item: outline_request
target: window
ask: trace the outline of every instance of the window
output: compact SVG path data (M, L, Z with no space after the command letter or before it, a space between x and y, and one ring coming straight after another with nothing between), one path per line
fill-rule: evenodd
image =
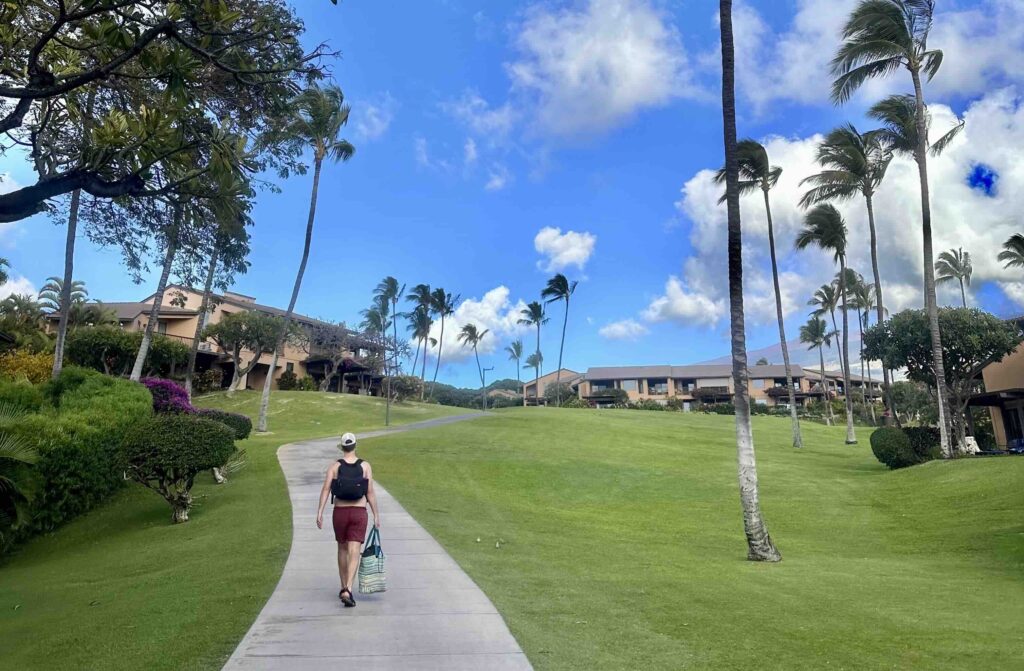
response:
M765 387L765 379L753 379L752 384L754 389L763 390Z
M677 393L684 393L692 391L695 385L695 381L691 379L675 379L674 383Z
M157 331L161 334L166 334L167 332L167 323L163 321L159 321Z
M593 380L590 384L592 393L594 392L605 391L610 390L615 388L614 381L610 380Z
M289 361L286 365L286 371L290 373L294 372L294 363L290 362Z
M647 380L648 393L654 395L668 395L668 378L653 378Z
M622 380L620 388L623 390L628 391L639 392L639 381L634 379L631 380Z

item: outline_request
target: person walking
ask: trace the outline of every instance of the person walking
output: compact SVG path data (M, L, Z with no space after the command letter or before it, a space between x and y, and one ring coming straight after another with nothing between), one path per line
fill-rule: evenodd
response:
M357 572L368 524L367 505L372 513L375 527L380 528L380 519L374 487L372 469L369 463L359 458L355 453L357 441L353 433L345 433L341 439L342 458L331 464L327 471L320 495L316 524L322 530L324 512L329 496L333 501L332 521L338 549L338 564L341 587L339 598L346 608L356 606L352 588Z

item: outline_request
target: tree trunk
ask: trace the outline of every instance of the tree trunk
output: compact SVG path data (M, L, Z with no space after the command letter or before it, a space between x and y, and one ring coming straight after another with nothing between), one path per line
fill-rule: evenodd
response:
M827 406L826 419L827 424L831 427L834 423L834 419L831 402L829 395L824 366L823 351L823 345L819 345L820 373L820 383L822 391L824 404Z
M784 364L790 409L792 429L792 443L794 448L803 448L802 437L797 410L794 385L785 330L783 311L774 237L773 222L768 189L764 187L763 192L767 218L769 247L780 341Z
M445 316L442 311L441 318L441 326L440 335L438 341L438 351L436 363L430 391L430 398L432 399L441 360L441 356L443 345L443 338L445 323Z
M63 282L60 300L60 316L54 354L54 361L52 369L52 378L56 379L60 374L63 364L63 357L71 307L71 299L73 280L75 239L79 215L81 190L76 190L72 192L69 210L68 227L66 238Z
M215 244L212 251L204 286L204 291L193 341L191 345L188 366L185 379L185 388L191 400L193 390L193 381L202 332L205 326L206 315L208 311L212 287L219 256L219 251Z
M536 349L537 357L537 365L535 368L535 405L540 406L540 401L539 378L541 374L542 365L541 363L540 334L540 323L536 324L537 340L537 345ZM525 404L525 394L524 396L524 406Z
M963 277L960 277L959 280L962 298L963 307L966 308L968 307L967 304Z
M558 363L558 367L556 371L556 387L557 407L561 407L561 399L560 376L562 365L565 338L566 332L569 307L569 299L568 295L565 299L565 308Z
M839 288L841 295L842 305L843 331L842 336L844 391L847 429L846 444L857 444L853 419L852 392L850 381L850 377L848 337L849 333L848 324L848 314L845 276L846 265L845 254L840 254L840 275Z
M742 237L739 201L734 79L734 54L731 0L720 0L720 28L721 34L723 115L728 223L728 275L730 302L732 358L739 489L749 560L779 562L781 556L772 541L760 511L754 444L751 427L748 391L748 375L743 304L742 263Z
M868 361L867 370L868 388L873 394L873 384L872 373L870 367L870 361ZM875 404L872 399L869 405L873 427L877 425L877 420L875 410ZM864 325L869 327L869 317L870 313L867 309L864 314ZM862 353L863 351L863 335L862 337Z
M274 348L270 367L268 371L261 397L257 432L267 432L267 416L274 373L277 367L279 353L284 345L289 329L293 313L308 260L315 217L318 193L318 188L322 166L322 157L318 156L315 159L315 166L307 224L305 234L303 252L287 310L284 316L284 321L281 333Z
M192 503L192 498L190 492L184 491L175 493L166 497L172 509L172 524L186 523L189 519L189 514Z
M877 255L877 240L873 204L873 194L869 192L865 194L870 236L871 254L873 277L876 293L876 305L877 323L881 324L885 319L885 310L883 298L883 291ZM893 404L891 392L889 370L883 363L883 400L884 406L891 418L896 418L896 411Z
M427 356L429 344L429 335L428 338L424 338L423 351L423 355L421 365L421 390L420 401L424 401L426 388L425 379L425 370L427 362Z
M182 214L182 209L180 205L175 205L174 221L170 229L167 233L167 246L162 270L153 304L136 359L130 376L130 380L137 382L141 379L144 365L151 342L153 330L159 319L159 311L162 306L163 297L170 273L174 256L177 248L178 237Z
M934 373L937 384L941 450L945 458L954 457L954 449L951 445L947 418L948 396L945 377L943 353L939 323L935 281L927 159L928 142L926 113L919 71L911 69L916 99L916 123L918 138L918 145L915 152L918 166L921 191L925 302L930 327L933 358Z
M474 343L474 353L481 383L482 412L486 412L487 408L487 394L482 367L479 360L478 352L476 343Z
M842 347L838 347L838 340L840 336L840 332L835 318L834 310L831 310L830 313L834 331L836 335L837 341L837 356L839 360L840 369L843 370L844 354L842 351Z

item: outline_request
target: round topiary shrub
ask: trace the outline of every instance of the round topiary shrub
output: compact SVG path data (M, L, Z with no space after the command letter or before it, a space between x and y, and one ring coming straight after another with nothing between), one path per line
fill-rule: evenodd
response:
M871 434L870 440L872 451L879 461L892 469L896 469L914 465L921 462L912 447L911 442L903 430L891 427L884 427L876 430Z
M941 436L939 428L924 426L922 427L904 427L902 430L910 442L911 449L918 459L918 464L941 457Z
M195 411L197 416L209 419L223 423L234 431L237 440L243 440L248 438L251 433L252 427L252 422L250 418L241 414L215 409L202 408Z
M122 454L127 474L135 481L160 494L172 507L172 523L186 522L192 503L191 490L196 475L203 471L221 466L229 460L235 451L234 441L235 432L223 423L194 415L182 414L162 414L138 423L128 430L122 443Z
M190 402L187 391L180 385L170 380L157 378L144 378L140 381L151 393L153 397L153 408L156 413L164 413L187 414L196 412Z

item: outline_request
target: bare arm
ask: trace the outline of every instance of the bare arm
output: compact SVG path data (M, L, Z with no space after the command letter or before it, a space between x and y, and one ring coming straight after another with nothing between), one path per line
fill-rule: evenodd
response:
M366 466L366 476L368 480L368 487L366 497L368 505L373 515L374 521L374 526L380 528L380 518L376 495L372 469L368 463L364 462Z
M323 512L328 500L332 480L334 479L338 464L334 463L327 471L324 483L321 490L317 515L316 522L318 528L322 528L323 518Z

